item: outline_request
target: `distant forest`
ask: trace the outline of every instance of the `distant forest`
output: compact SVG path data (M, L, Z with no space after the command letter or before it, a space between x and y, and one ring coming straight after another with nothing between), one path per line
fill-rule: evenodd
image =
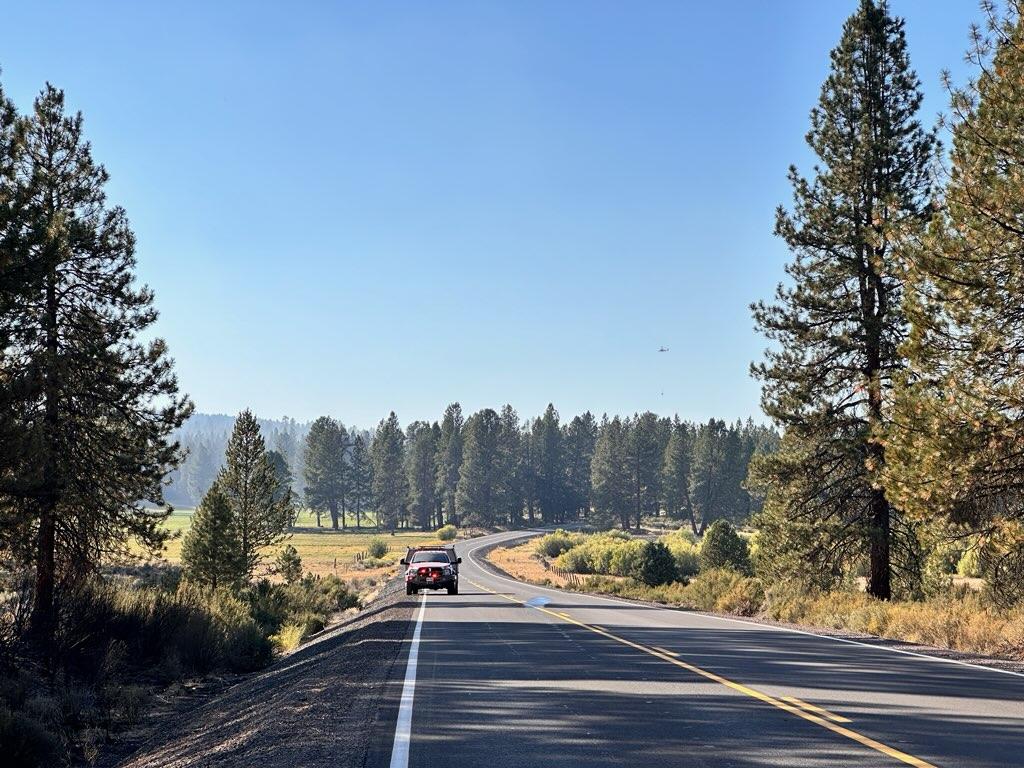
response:
M603 526L638 527L643 517L662 515L699 533L718 517L743 523L762 503L745 485L750 461L756 454L775 452L780 438L775 429L746 420L731 424L715 419L698 424L645 412L628 417L582 414L564 422L551 404L540 417L522 419L510 405L498 410L484 409L465 418L456 402L435 422L415 421L402 428L393 412L372 431L351 427L327 416L308 423L288 418L258 420L266 445L300 505L317 512L317 524L345 528L353 519L360 526L367 511L383 527L439 527L447 523L489 526L563 522L583 517ZM188 456L173 474L165 498L178 507L195 507L214 483L236 418L217 414L194 414L175 434Z

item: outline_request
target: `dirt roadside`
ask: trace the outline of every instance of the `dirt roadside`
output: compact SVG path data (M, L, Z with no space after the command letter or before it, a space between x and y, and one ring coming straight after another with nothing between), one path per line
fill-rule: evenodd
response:
M363 765L375 734L383 730L378 720L388 708L385 704L387 684L396 675L400 682L404 670L396 669L409 628L414 603L406 600L398 580L389 583L375 601L352 619L326 632L257 675L245 679L193 710L164 718L155 727L151 738L132 756L102 765L123 768L250 768L303 768Z

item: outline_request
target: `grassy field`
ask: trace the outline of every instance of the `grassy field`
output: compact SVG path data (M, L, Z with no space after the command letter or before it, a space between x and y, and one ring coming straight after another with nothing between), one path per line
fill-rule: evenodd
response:
M322 517L325 527L316 528L315 515L307 511L301 514L291 534L282 545L291 544L296 548L302 560L304 570L320 575L335 574L344 579L376 579L393 574L398 561L404 556L407 547L438 542L434 533L413 531L400 531L393 535L365 529L359 532L331 530L328 516ZM167 545L164 556L168 562L179 564L183 536L190 526L193 509L176 509L164 525L175 536ZM369 541L381 537L391 548L377 566L368 568L357 560L357 555L366 551ZM266 563L273 562L277 547L267 553ZM368 519L364 516L364 527Z

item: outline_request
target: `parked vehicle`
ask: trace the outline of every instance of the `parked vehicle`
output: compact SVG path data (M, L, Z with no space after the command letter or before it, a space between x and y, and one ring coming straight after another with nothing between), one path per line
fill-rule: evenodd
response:
M435 546L409 548L406 557L399 562L406 567L405 575L407 595L417 594L420 589L447 589L448 594L453 595L458 594L458 580L461 558L457 556L454 547Z

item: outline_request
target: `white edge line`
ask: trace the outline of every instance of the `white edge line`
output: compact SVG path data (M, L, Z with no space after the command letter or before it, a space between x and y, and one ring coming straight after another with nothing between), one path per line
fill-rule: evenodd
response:
M399 711L396 723L390 768L407 768L409 760L412 718L418 662L418 650L428 593L424 592L422 597L409 652Z
M697 611L684 611L685 612L720 621L743 624L749 627L758 627L773 631L788 632L867 648L892 652L932 661L958 665L969 668L1024 678L1024 673L974 663L961 660L934 656L909 650L888 647L883 645L843 638L772 624L763 624L758 622ZM510 579L496 573L473 556L476 550L496 542L485 542L466 553L473 562L490 576L509 583L541 590L556 594L567 595L573 593ZM640 602L583 593L588 598L615 604L640 605L656 610L673 610L670 606L651 606Z

